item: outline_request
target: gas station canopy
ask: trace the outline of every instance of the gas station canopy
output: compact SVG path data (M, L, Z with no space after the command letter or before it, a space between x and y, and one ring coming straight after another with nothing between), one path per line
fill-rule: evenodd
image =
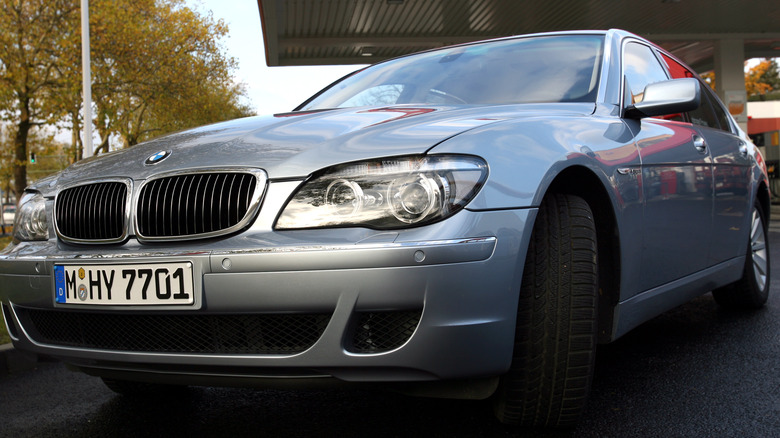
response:
M552 0L540 1L518 0L258 0L264 35L267 62L270 66L345 64L365 64L417 51L458 43L526 33L567 30L621 28L645 37L661 45L700 72L714 69L719 42L726 40L739 43L744 49L742 59L758 57L780 57L780 2L776 0Z

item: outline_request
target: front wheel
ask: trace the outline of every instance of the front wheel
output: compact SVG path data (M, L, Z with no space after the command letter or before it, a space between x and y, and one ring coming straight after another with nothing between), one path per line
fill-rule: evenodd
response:
M583 199L575 196L555 194L546 197L539 209L524 267L518 310L513 361L507 374L502 377L494 399L495 413L501 422L529 427L538 426L566 427L574 425L582 414L588 394L593 373L597 335L597 252L596 229L591 209Z
M747 244L747 255L742 278L736 282L721 288L717 289L712 292L716 302L721 306L728 308L755 309L763 307L768 298L770 279L770 268L769 249L767 236L768 228L764 212L760 204L756 202L752 211L750 235Z

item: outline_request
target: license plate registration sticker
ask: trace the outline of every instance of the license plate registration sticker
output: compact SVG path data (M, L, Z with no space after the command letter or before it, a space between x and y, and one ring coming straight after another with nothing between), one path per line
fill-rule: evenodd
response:
M55 299L57 303L70 304L115 305L190 305L194 303L193 271L191 262L181 262L177 263L110 265L54 265L55 285Z

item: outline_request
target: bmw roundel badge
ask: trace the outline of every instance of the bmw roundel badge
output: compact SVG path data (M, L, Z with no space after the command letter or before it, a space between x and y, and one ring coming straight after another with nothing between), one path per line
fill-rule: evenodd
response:
M162 161L168 157L171 153L170 149L167 151L160 151L150 156L146 159L145 164L150 165L156 164Z

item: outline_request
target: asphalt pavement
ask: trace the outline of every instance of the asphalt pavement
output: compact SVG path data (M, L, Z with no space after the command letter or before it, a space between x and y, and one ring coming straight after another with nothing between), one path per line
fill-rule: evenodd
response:
M220 388L191 388L185 397L137 401L113 394L96 378L69 371L61 363L34 360L7 346L0 346L0 437L185 436L235 437L240 436L395 437L399 436L496 437L780 437L780 322L780 279L772 282L769 305L757 312L731 312L719 308L709 293L642 325L616 342L599 347L591 397L581 425L570 431L517 431L494 422L488 404L482 402L415 398L375 391L287 391ZM780 273L780 206L773 206L770 237L774 273Z

